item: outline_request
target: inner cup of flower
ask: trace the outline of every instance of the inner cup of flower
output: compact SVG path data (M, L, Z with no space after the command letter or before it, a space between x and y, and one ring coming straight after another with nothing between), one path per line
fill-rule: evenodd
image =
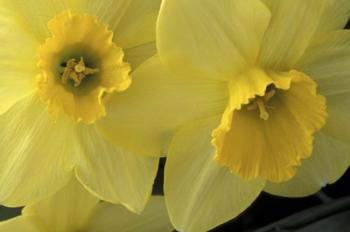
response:
M43 102L47 104L50 112L56 119L61 112L65 113L77 122L92 123L106 115L105 103L107 95L126 90L132 82L129 73L131 69L129 64L124 62L124 53L123 49L115 44L113 31L109 30L108 26L99 21L95 16L68 11L66 11L57 15L49 21L48 28L53 36L47 38L39 48L38 52L39 56L39 61L38 65L40 72L38 79L38 89L39 95Z
M101 58L99 58L97 53L87 46L83 44L75 44L77 45L70 46L63 50L61 54L56 56L60 58L58 58L53 71L58 83L62 84L67 90L79 94L88 93L94 86L99 85L100 80L101 66Z

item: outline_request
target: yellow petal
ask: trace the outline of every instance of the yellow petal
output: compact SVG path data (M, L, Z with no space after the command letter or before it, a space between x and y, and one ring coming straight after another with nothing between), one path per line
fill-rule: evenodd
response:
M118 1L104 0L97 1L93 0L83 0L80 5L80 10L81 10L95 16L105 24L109 25L109 29L111 29L115 34L115 29L116 29L125 13L133 0L122 0Z
M101 199L110 202L123 204L129 209L135 212L140 212L144 207L151 193L154 180L157 172L158 164L158 158L144 157L130 152L115 144L109 143L94 126L89 126L79 125L78 134L80 141L81 149L77 163L76 170L76 174L78 178L85 186L90 191Z
M0 97L1 101L0 106L0 114L4 113L8 109L19 100L24 97L35 91L35 77L37 73L35 54L38 44L25 30L21 24L20 20L12 13L1 6L0 11L1 16L0 19L0 66Z
M327 96L328 108L329 118L323 130L325 134L326 134L346 143L350 143L350 126L349 124L350 110L349 106L350 102L350 90L349 92L335 95Z
M233 77L237 72L246 67L247 63L251 64L255 63L257 56L259 52L262 38L270 19L270 12L260 1L254 0L224 0L219 2L208 0L180 0L176 1L164 1L158 21L158 40L157 44L161 58L175 73L195 75L203 78L228 79Z
M89 232L95 232L97 231L102 232L121 231L144 232L169 232L174 230L169 219L165 205L163 197L157 196L152 196L150 200L145 208L140 215L132 213L123 207L119 205L114 205L106 203L100 204L92 215L90 220L84 231Z
M222 167L215 162L214 157L215 150L211 143L211 132L219 122L219 118L215 117L206 120L194 122L189 124L179 131L175 136L170 147L165 169L165 194L167 206L171 220L177 230L182 231L207 231L237 216L249 206L259 194L264 186L264 181L260 180L248 181L244 181L238 176L231 173L229 169Z
M328 104L328 109L329 117L326 125L323 131L332 136L347 143L350 143L350 129L348 121L350 116L349 103L350 105L350 70L349 66L350 60L350 32L344 30L330 33L326 36L324 36L316 42L308 50L298 64L298 68L302 70L312 77L318 83L318 91L322 94L326 96Z
M0 232L44 232L33 222L32 217L23 216L19 216L5 221L0 222Z
M141 64L145 61L152 56L156 54L156 46L155 42L152 42L137 46L130 48L124 50L125 56L124 60L131 64L132 70L134 70Z
M30 0L26 1L16 0L4 0L6 6L20 15L30 31L35 34L39 41L43 42L50 34L47 27L47 22L56 15L66 10L70 10L84 12L97 16L103 23L107 24L112 31L117 35L115 42L125 48L129 48L141 45L155 40L155 25L158 12L160 5L160 0L152 0L148 1L138 0L120 0L116 1L106 0L52 0L48 1L42 0Z
M10 9L14 12L21 18L21 22L31 34L32 32L36 38L42 43L50 34L47 25L48 21L52 18L57 14L65 10L70 9L76 9L77 5L77 2L82 0L28 0L24 1L20 0L3 0L2 3L5 7Z
M304 161L294 177L289 181L277 184L275 183L268 182L264 190L272 194L287 197L302 197L314 194L327 184L331 184L338 180L348 168L350 163L350 148L349 144L344 143L326 135L321 133L318 133L315 138L314 152L310 158Z
M35 218L34 223L42 223L46 227L46 231L58 232L69 231L80 231L80 229L84 227L91 214L99 202L99 200L84 189L82 185L73 177L66 186L56 193L48 198L35 203L35 204L25 207L22 213L25 216L30 216Z
M317 82L319 92L324 95L333 95L350 91L350 78L348 78L350 74L349 61L350 63L350 31L346 30L340 30L328 34L314 40L312 44L307 50L303 56L299 61L296 68L306 73Z
M271 83L276 87L277 94L269 102L270 111L266 118L259 117L258 110L249 110L249 106L238 108L236 103L238 102L235 96L239 93L236 88L231 89L232 93L235 98L231 98L233 102L227 108L220 125L213 133L213 143L216 147L216 160L221 164L227 167L245 179L253 179L258 177L262 177L274 182L284 181L290 179L294 174L301 161L311 155L312 149L313 134L320 129L324 125L326 117L326 107L324 98L316 94L316 84L304 74L292 71L286 74L277 74L269 76L258 73L254 74L257 80L265 78L265 85L262 81L259 86L261 90L254 93L258 96L263 96L268 85ZM248 99L252 93L248 91L254 90L250 85L238 85L243 96L247 95ZM248 74L245 79L253 79ZM247 104L248 102L242 101L241 104Z
M311 39L314 35L318 27L323 10L326 4L326 0L285 0L281 1L277 0L264 0L263 2L268 6L273 16L269 26L265 34L261 48L260 63L266 68L270 68L280 70L286 70L291 69L301 56L309 44Z
M138 68L133 74L133 83L128 90L113 97L106 105L107 113L106 117L96 123L110 139L123 146L140 154L144 154L154 156L164 155L164 147L170 138L173 131L187 121L200 117L206 117L221 113L225 106L227 99L227 84L209 80L188 79L183 77L176 77L167 70L161 64L158 57L153 57Z
M46 109L36 96L30 96L20 101L6 113L0 117L0 152L0 202L5 205L12 206L20 206L25 205L42 198L56 191L64 185L69 179L72 174L73 165L71 157L72 153L72 141L74 141L73 134L70 124L63 119L56 122L49 116Z
M116 35L116 43L125 49L134 47L146 44L150 42L155 42L156 22L160 6L161 0L131 0L128 8L121 19L118 25L114 30Z
M350 17L350 1L346 0L327 0L326 4L319 23L318 28L316 32L316 36L317 36L326 32L343 29L347 23Z
M92 0L86 0L81 6L82 10L97 16L101 21L108 25L115 34L116 35L115 42L124 49L141 45L155 40L155 29L156 21L160 4L160 0L151 0L147 1L141 0L121 0L117 1L103 0L98 1Z

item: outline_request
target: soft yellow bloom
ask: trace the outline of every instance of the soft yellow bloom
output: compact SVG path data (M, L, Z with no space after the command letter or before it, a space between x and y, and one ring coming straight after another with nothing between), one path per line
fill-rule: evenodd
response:
M163 140L169 150L165 171L165 195L170 218L178 231L206 231L238 215L249 206L261 191L284 196L298 197L315 193L322 187L337 180L350 165L350 125L346 120L350 115L348 107L350 96L350 32L342 30L350 15L350 2L346 0L218 0L165 0L162 5L157 28L157 42L159 56L152 58L139 67L139 71L144 75L162 80L157 82L161 87L154 86L152 104L157 101L164 120L149 125L167 135L179 125L188 122L176 134L170 144Z
M138 130L144 123L139 110L145 106L144 99L138 99L138 89L145 85L146 78L133 79L131 76L141 63L155 54L155 24L160 5L160 0L104 0L100 1L86 0L14 0L0 0L0 94L1 98L0 113L0 203L9 206L28 205L57 191L68 182L72 175L76 176L86 189L99 198L109 202L122 204L132 211L139 212L143 209L150 195L159 159L140 155L156 155L141 149L143 141L142 137L133 136L133 131ZM145 92L149 91L146 85Z
M153 196L144 210L140 215L132 213L121 206L107 203L102 203L83 188L80 183L73 178L68 184L56 193L48 198L26 207L22 211L22 215L0 223L0 232L74 232L78 231L91 232L108 232L119 231L117 232L129 231L138 232L136 231L161 232L172 231L172 227L167 214L163 197L157 196Z

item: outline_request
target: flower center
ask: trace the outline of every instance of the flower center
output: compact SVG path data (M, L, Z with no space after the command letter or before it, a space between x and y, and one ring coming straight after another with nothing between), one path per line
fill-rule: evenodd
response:
M51 32L52 36L45 41L39 48L39 61L38 65L41 72L38 78L38 89L40 97L48 106L49 111L54 117L58 116L60 112L64 112L77 122L92 123L98 119L106 115L105 101L110 98L105 96L122 91L128 88L131 82L129 74L131 66L123 61L124 51L113 42L113 33L109 30L107 26L98 21L96 17L85 14L72 13L71 11L66 11L56 16L48 22L48 27Z
M313 137L323 126L327 117L325 98L316 93L316 83L309 77L303 73L293 70L287 73L267 72L259 69L255 69L243 75L230 84L230 100L224 113L220 125L212 132L212 143L216 150L215 160L243 178L246 179L263 178L273 182L279 182L286 181L293 177L302 160L307 158L311 155L313 147Z
M84 78L88 77L87 76L95 74L99 72L99 69L97 69L86 67L83 57L81 57L79 62L74 58L70 59L65 63L63 63L64 69L64 71L61 77L61 80L63 84L67 84L69 79L70 80L74 81L74 87L79 87Z
M266 94L262 97L259 96L254 99L254 101L253 99L247 107L248 110L254 110L258 109L260 118L264 120L268 120L269 118L269 110L273 110L274 108L274 107L269 105L269 102L272 97L276 95L276 91L275 87L272 86L274 85L270 85L267 87Z

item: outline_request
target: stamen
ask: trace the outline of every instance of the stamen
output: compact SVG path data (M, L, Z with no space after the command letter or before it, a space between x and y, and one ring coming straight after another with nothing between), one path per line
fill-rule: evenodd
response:
M73 80L74 82L74 86L76 87L80 86L81 83L83 79L87 77L88 75L92 75L100 71L98 70L100 69L95 69L87 67L86 66L83 57L81 57L79 62L77 62L75 58L68 60L68 61L61 77L61 80L63 84L67 84L68 80Z
M256 103L259 109L260 113L260 118L264 120L268 120L269 118L269 113L267 111L264 100L260 99L258 99L257 98Z
M270 88L268 88L264 96L258 96L250 102L251 103L247 106L247 110L250 110L248 111L259 109L260 117L260 118L264 120L268 120L269 119L269 115L268 110L276 109L272 106L269 106L268 103L276 94L276 89Z
M264 97L264 101L267 102L274 96L275 96L276 92L276 91L277 90L273 89L269 91L269 93L268 91Z

